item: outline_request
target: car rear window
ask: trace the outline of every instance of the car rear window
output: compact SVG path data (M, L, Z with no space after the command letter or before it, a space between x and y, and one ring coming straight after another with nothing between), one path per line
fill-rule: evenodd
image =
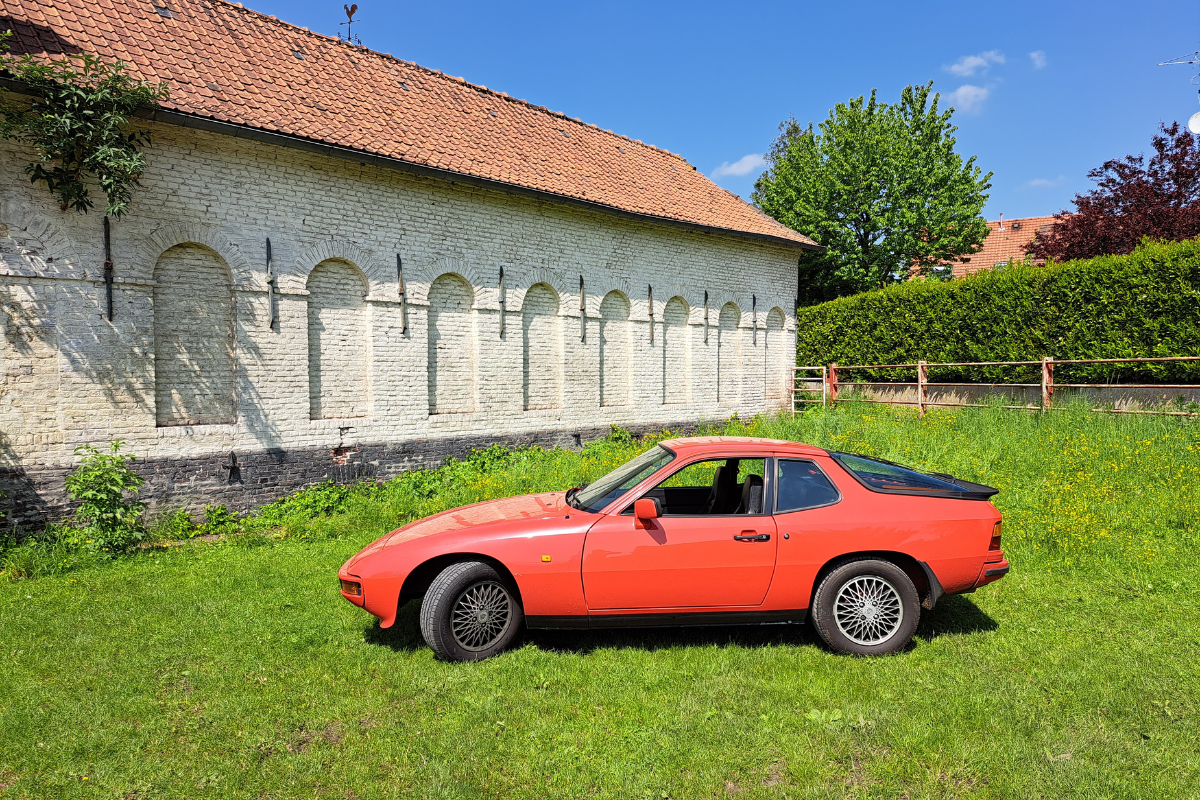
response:
M876 491L915 494L946 495L961 496L964 492L965 486L911 469L894 463L859 455L843 453L831 453L837 462L849 471L869 488Z

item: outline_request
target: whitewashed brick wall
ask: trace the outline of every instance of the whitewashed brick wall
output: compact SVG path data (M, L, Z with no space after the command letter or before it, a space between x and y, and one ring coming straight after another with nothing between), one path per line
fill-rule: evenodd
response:
M456 275L443 275L438 278L430 292L428 318L429 414L469 413L475 411L475 343L473 301L473 291L465 281Z
M548 285L540 282L526 292L522 307L523 377L524 410L541 410L556 409L562 406L562 331L558 294Z
M614 290L605 295L600 307L599 344L600 402L602 406L626 406L629 402L629 377L632 365L630 359L630 302L622 292Z
M154 268L153 313L155 410L157 426L197 425L235 422L235 329L232 278L228 267L217 253L202 245L182 244L170 248L160 256Z
M366 307L364 302L368 289L364 276L352 263L330 259L316 265L307 282L308 297L307 306L310 419L366 418L370 412L370 388L369 383L370 351Z
M105 318L101 216L60 211L42 186L31 186L23 170L34 154L10 142L0 142L0 459L0 467L28 471L71 466L75 444L121 438L143 460L188 458L230 453L345 453L365 444L518 438L539 432L691 423L768 411L786 406L787 369L793 361L796 249L644 222L195 130L151 123L154 144L128 216L113 222L114 319ZM277 326L269 326L266 239L271 238L279 289ZM405 302L402 306L395 266L398 253L404 259ZM586 288L580 317L580 275ZM777 316L784 328L766 330Z
M688 326L689 312L686 302L682 298L674 297L667 302L663 314L662 370L663 382L662 403L667 404L686 404L690 396L690 368L691 338Z

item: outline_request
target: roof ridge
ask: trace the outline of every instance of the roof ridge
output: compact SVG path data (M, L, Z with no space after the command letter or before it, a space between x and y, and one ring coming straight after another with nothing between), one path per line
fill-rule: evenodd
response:
M567 115L563 112L554 111L524 99L513 97L503 92L498 92L480 84L475 84L463 78L449 75L439 70L397 57L391 54L373 50L365 45L355 44L335 36L331 36L282 20L275 16L256 11L235 0L210 0L210 2L225 5L275 24L293 29L299 32L379 57L388 59L415 68L438 78L445 79L507 101L523 105L551 116L563 119L657 152L676 158L691 166L684 156L665 149L598 126Z

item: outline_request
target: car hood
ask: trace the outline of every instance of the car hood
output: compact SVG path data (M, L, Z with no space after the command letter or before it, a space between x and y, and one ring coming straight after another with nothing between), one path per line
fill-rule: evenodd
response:
M365 548L346 564L347 568L366 555L382 549L418 539L497 523L546 518L559 515L568 507L565 502L565 492L555 492L506 498L482 502L445 511L410 523L380 538Z

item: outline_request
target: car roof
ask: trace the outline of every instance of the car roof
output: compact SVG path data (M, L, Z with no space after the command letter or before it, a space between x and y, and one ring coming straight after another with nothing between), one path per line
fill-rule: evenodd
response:
M688 456L710 452L717 454L726 451L731 447L784 453L798 455L827 455L827 451L815 446L793 441L754 437L722 436L707 436L703 437L685 437L665 440L660 443L680 456Z

